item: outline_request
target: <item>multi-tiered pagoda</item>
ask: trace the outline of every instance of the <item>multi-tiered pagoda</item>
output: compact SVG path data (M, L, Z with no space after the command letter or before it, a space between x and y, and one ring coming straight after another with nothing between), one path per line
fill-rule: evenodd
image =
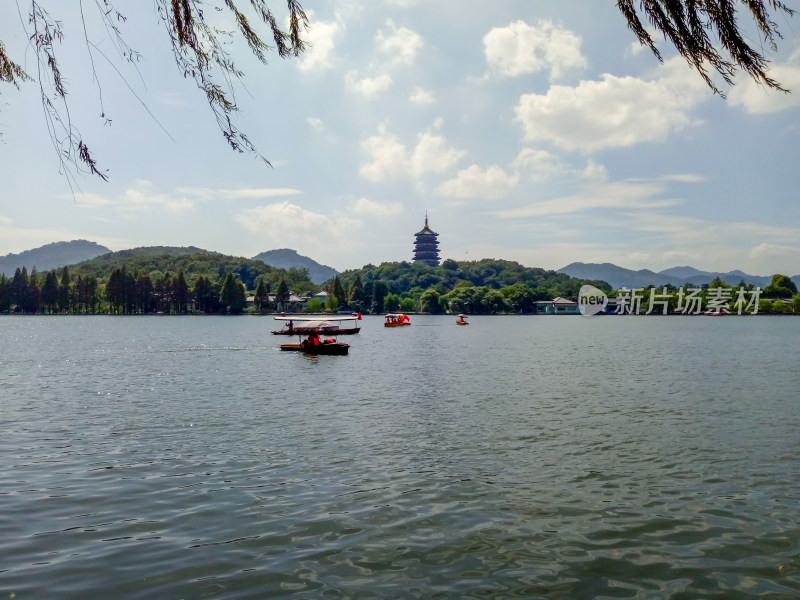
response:
M413 262L422 262L434 267L439 266L438 234L432 231L428 225L428 218L426 213L424 228L419 232L415 234L414 251Z

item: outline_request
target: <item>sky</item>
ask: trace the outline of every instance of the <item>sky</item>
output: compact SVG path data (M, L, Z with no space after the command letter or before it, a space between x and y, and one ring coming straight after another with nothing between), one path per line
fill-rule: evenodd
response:
M555 270L574 262L610 262L626 268L659 270L686 265L709 271L742 270L753 275L800 274L800 18L776 17L783 37L775 53L765 46L773 75L795 94L771 93L743 76L721 98L659 37L663 64L638 43L613 2L546 0L437 0L335 0L303 4L309 17L308 52L286 61L271 53L265 66L257 61L240 39L227 47L245 77L236 88L236 123L273 166L229 149L200 90L179 72L153 2L121 0L112 3L127 19L119 24L121 35L141 56L134 66L121 59L91 0L70 3L42 0L52 16L63 23L64 41L56 48L68 91L70 118L109 180L81 174L71 189L46 126L38 83L0 87L0 256L55 242L86 238L116 251L143 246L189 246L249 258L269 249L289 248L338 270L412 259L414 236L426 219L439 237L441 258L458 260L503 259ZM0 38L8 54L35 78L37 71L24 4L14 0L0 3ZM220 27L234 28L227 12L205 12ZM280 20L285 4L271 4Z

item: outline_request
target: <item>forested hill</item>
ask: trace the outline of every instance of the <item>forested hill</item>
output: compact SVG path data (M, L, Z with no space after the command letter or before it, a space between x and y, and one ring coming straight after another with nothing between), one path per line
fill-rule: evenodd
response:
M109 253L69 267L71 276L93 276L102 282L107 281L113 271L124 267L128 273L142 272L154 279L166 274L175 274L182 271L190 284L200 276L207 276L213 281L222 280L226 273L230 272L240 279L248 289L254 289L258 275L265 275L267 279L278 281L288 272L267 265L261 261L238 257L229 256L195 247L169 247L158 246L138 248Z
M388 292L402 296L415 291L433 288L441 295L460 287L484 287L497 290L517 285L523 285L531 290L537 297L546 298L562 297L575 299L581 286L588 283L606 291L611 291L610 285L603 281L578 279L550 270L526 267L514 261L491 259L475 261L456 261L447 259L438 267L431 267L423 263L396 262L384 263L379 266L367 265L360 269L345 271L338 276L344 287L351 287L357 277L363 285L375 284L386 287Z

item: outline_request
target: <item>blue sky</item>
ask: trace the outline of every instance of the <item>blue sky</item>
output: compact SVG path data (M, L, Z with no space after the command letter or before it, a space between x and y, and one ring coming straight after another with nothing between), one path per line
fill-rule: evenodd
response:
M261 66L239 42L230 50L247 76L236 97L240 110L235 121L274 167L229 150L199 89L180 75L152 3L128 0L114 4L128 19L119 26L127 42L142 55L136 69L121 61L94 13L94 2L84 2L88 39L104 54L94 53L100 88L94 81L75 3L48 2L51 15L64 23L66 38L58 53L67 79L72 120L109 176L109 183L84 175L74 196L69 190L46 130L37 84L0 88L0 256L63 240L89 239L115 250L152 245L194 246L247 258L269 249L290 248L339 270L412 258L413 234L422 228L426 210L444 259L514 259L527 266L557 269L571 262L612 262L627 268L659 270L680 265L720 271L740 269L753 274L800 274L800 210L797 163L800 135L800 20L777 18L784 39L771 58L773 75L795 94L771 93L743 78L721 99L665 44L663 65L639 46L613 2L416 0L308 2L310 51L287 62L274 55ZM11 55L34 76L36 69L15 1L0 4L0 37ZM230 28L223 12L211 16Z

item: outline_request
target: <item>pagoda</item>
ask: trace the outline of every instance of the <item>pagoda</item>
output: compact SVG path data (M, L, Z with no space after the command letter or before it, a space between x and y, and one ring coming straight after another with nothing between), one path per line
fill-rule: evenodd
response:
M437 239L439 234L432 231L428 225L428 218L426 213L424 228L419 232L415 234L414 250L413 261L425 263L433 267L437 267L440 263L439 258L438 240Z

